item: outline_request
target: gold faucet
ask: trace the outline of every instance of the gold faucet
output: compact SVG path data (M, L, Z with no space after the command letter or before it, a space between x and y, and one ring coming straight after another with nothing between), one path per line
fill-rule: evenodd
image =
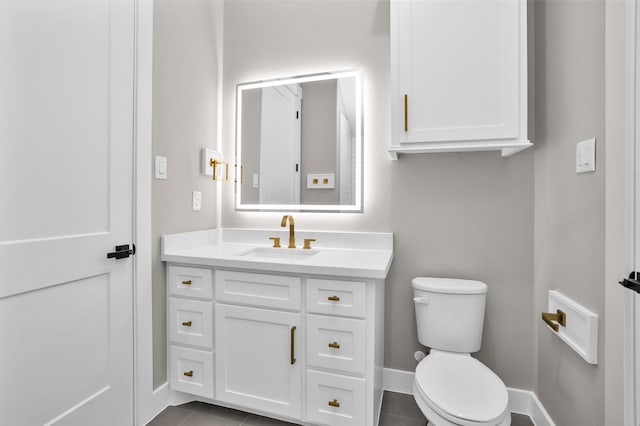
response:
M281 227L286 227L287 220L289 220L289 241L288 248L296 248L295 242L294 223L294 218L290 215L284 215L281 222Z

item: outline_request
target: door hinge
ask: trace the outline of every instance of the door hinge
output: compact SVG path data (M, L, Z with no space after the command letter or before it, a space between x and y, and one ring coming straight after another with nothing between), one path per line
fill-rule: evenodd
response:
M638 273L634 271L632 272L631 272L628 278L626 278L619 282L621 285L636 292L640 293L640 280L638 280Z
M127 258L136 254L136 249L134 244L131 244L132 248L128 245L121 245L115 246L115 251L107 253L107 258L111 258L120 259Z

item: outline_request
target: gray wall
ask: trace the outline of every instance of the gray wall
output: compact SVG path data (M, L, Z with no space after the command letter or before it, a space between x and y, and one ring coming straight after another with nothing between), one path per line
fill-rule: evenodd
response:
M339 203L339 174L337 149L338 123L337 100L337 80L327 80L325 81L308 82L302 84L301 152L300 195L301 204L335 205ZM334 173L335 179L335 189L307 189L307 177L308 173Z
M155 0L154 5L153 95L153 154L168 157L168 180L153 180L152 190L153 286L153 342L154 388L166 382L166 291L164 266L160 260L160 234L216 228L216 185L211 182L211 178L200 175L200 148L205 147L216 148L217 119L218 73L219 61L214 28L219 27L214 23L220 16L219 3L204 1ZM192 190L202 191L202 211L193 212L191 208Z
M533 343L533 150L505 159L495 152L404 156L397 163L389 160L390 114L389 1L304 1L243 1L225 3L224 64L224 152L233 152L234 88L237 83L326 71L359 68L364 69L364 214L295 213L296 229L303 229L394 232L395 258L386 287L385 367L411 371L415 369L414 352L418 348L410 279L418 275L452 276L485 280L489 287L483 348L476 356L500 375L508 386L532 389ZM261 227L278 229L281 213L234 212L232 187L225 186L222 195L222 227Z
M535 271L534 275L535 311L542 312L546 310L548 289L556 289L603 317L604 312L605 202L605 108L605 27L604 0L566 1L535 1L536 87L535 168ZM557 425L588 425L599 426L604 424L604 372L602 367L587 364L540 321L536 321L537 357L536 393ZM596 173L576 175L575 170L576 143L592 137L597 138ZM604 353L604 328L601 323L599 330L599 355Z

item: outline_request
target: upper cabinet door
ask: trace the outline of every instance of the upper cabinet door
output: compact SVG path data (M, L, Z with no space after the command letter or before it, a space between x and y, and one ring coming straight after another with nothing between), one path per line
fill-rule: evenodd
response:
M519 0L391 0L392 115L393 136L390 151L393 158L399 153L490 150L502 150L505 156L530 146L527 136L526 2Z

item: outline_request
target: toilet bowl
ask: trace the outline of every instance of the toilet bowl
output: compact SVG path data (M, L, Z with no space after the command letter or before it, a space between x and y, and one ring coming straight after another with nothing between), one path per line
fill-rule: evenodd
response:
M431 354L421 361L416 370L413 389L416 402L431 424L438 426L452 426L456 425L467 426L510 426L510 413L508 409L508 396L505 385L499 377L477 360L468 355L443 352L432 350Z
M508 395L505 385L497 375L469 354L480 349L487 285L478 281L420 277L412 279L419 340L423 345L431 348L430 354L419 363L416 369L413 390L416 403L428 419L430 425L439 426L508 426L512 422L508 406Z

